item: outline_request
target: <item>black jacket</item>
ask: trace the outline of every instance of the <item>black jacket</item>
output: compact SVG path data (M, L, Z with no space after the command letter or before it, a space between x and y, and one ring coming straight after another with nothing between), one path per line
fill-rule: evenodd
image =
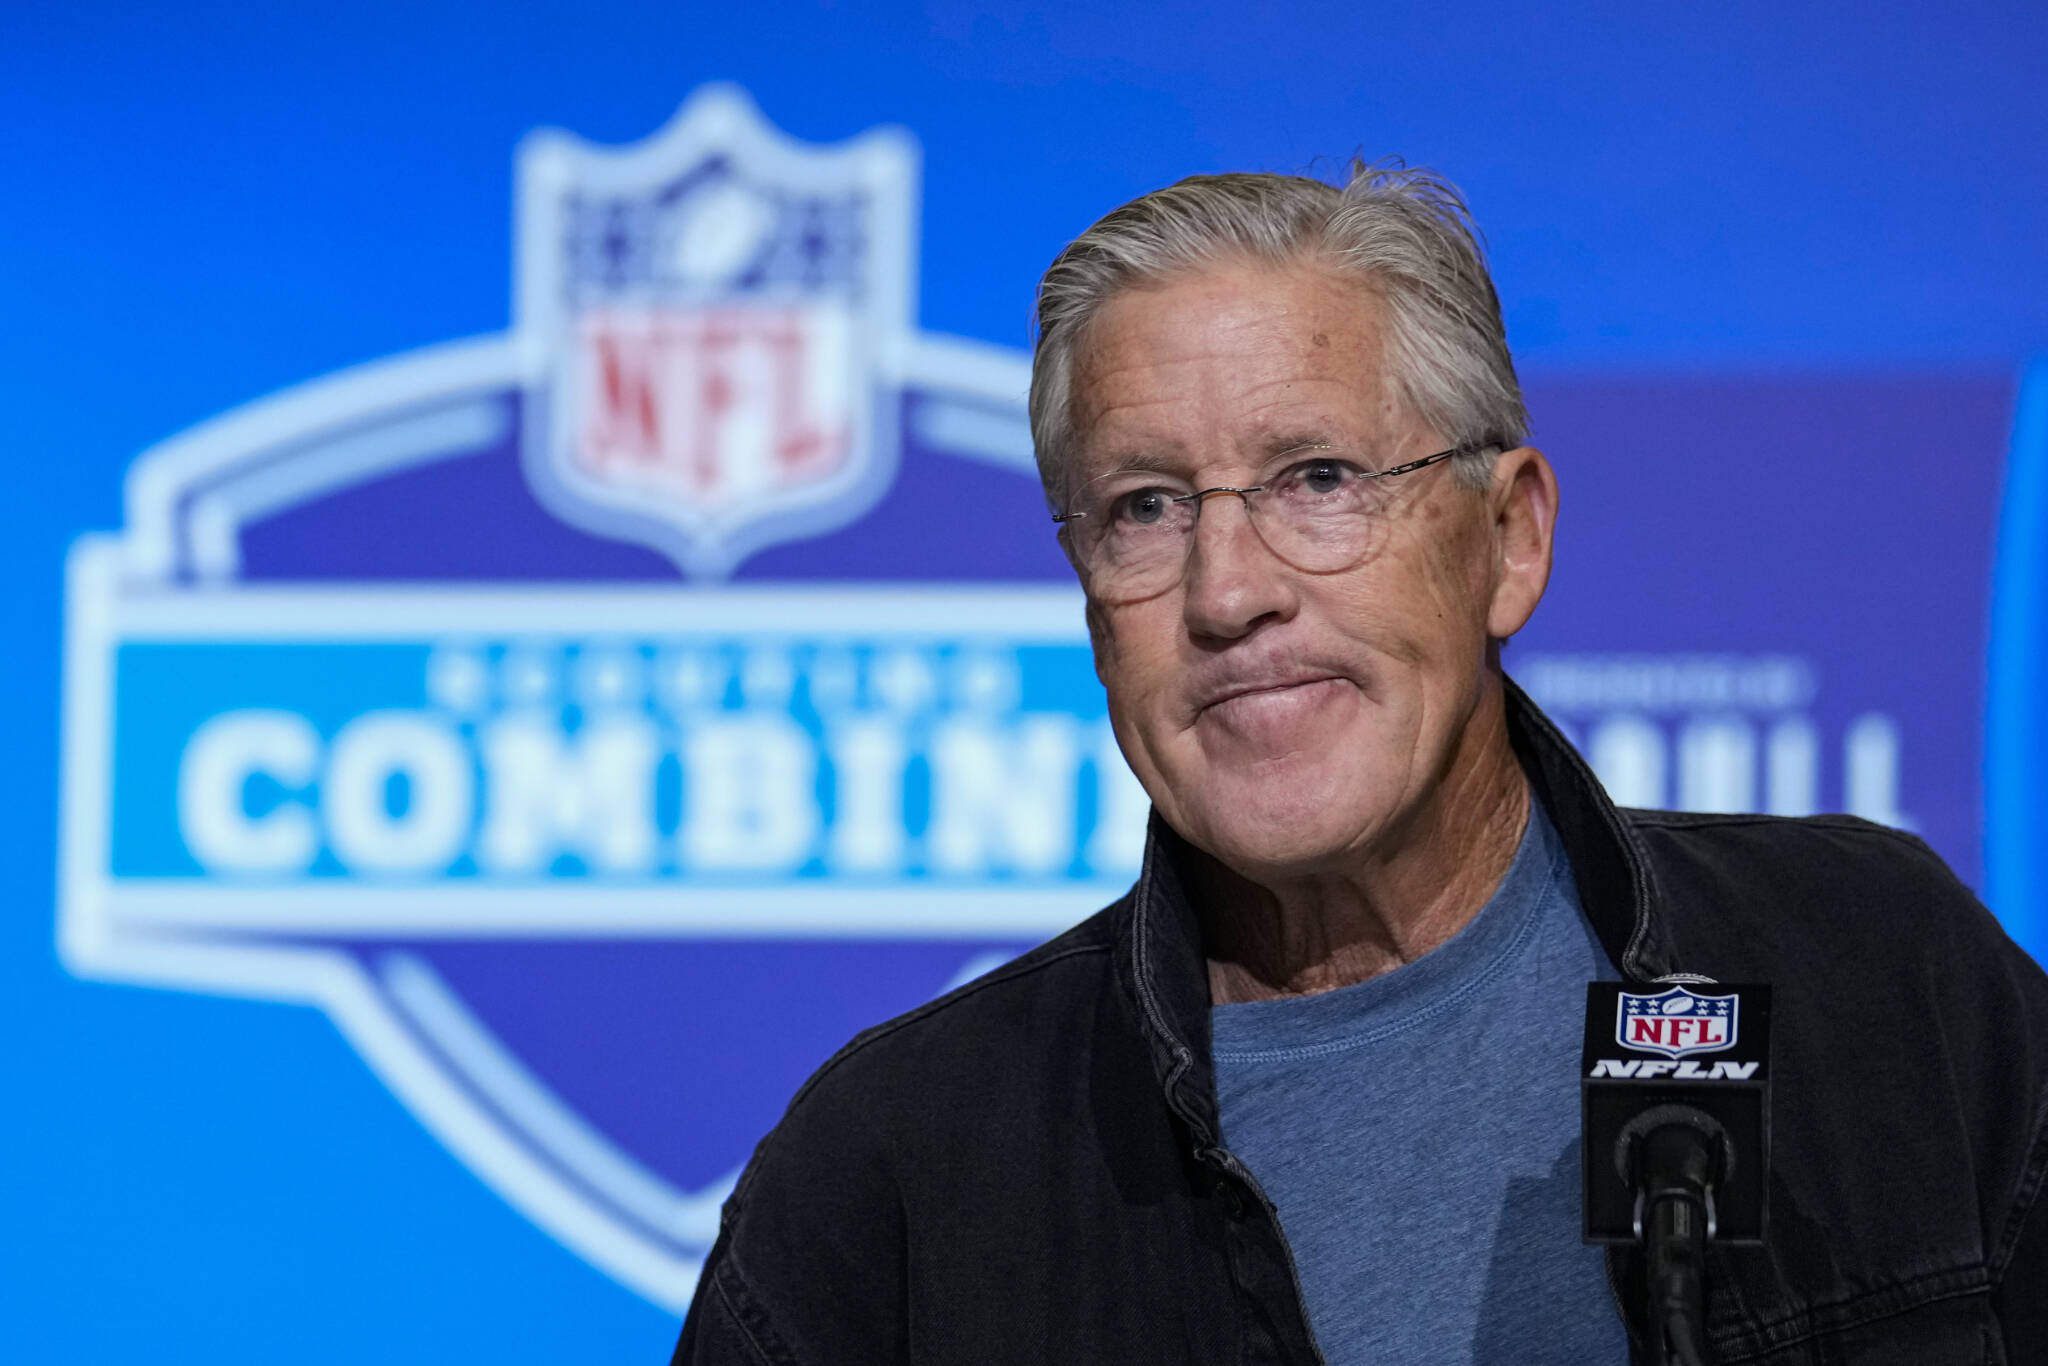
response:
M855 1039L811 1079L761 1145L729 1202L673 1360L698 1366L857 1366L861 1363L1303 1363L1319 1361L1283 1232L1253 1180L1218 1138L1204 957L1175 874L1177 839L1155 821L1140 880L1117 904L1000 970ZM1774 986L1771 1232L1767 1247L1711 1251L1708 1329L1722 1363L2048 1363L2048 980L1920 840L1848 816L1790 819L1617 810L1552 725L1510 683L1507 704L1516 751L1567 848L1586 915L1612 961L1635 982L1681 973ZM1610 1274L1636 1343L1638 1253L1610 1252Z

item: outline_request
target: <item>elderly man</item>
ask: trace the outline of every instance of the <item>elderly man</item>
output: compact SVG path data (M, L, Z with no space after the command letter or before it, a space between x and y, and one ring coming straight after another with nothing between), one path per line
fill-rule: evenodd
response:
M1046 490L1076 572L1117 738L1156 808L1141 878L1121 902L1008 966L853 1041L803 1088L734 1191L675 1357L685 1363L1612 1362L1650 1359L1638 1253L1581 1243L1577 1061L1588 980L1772 982L1777 1076L1768 1242L1709 1254L1708 1351L1731 1363L2048 1361L2048 982L1932 854L1914 838L1843 816L1793 820L1617 811L1580 758L1502 673L1501 649L1535 611L1550 570L1558 484L1527 425L1492 286L1456 192L1422 172L1367 167L1345 188L1274 174L1196 177L1124 205L1064 250L1041 283L1031 413Z

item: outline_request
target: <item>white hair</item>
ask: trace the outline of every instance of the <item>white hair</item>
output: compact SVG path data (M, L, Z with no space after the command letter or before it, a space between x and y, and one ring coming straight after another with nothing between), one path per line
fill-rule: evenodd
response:
M1056 256L1039 284L1029 414L1040 474L1049 499L1062 500L1069 490L1074 357L1093 317L1118 291L1155 285L1183 272L1238 259L1280 265L1311 263L1368 284L1383 303L1390 377L1412 412L1463 453L1453 464L1467 487L1485 486L1494 454L1523 444L1529 422L1478 235L1457 188L1429 171L1392 160L1368 165L1357 161L1344 188L1307 177L1262 173L1193 176L1131 201L1096 222Z

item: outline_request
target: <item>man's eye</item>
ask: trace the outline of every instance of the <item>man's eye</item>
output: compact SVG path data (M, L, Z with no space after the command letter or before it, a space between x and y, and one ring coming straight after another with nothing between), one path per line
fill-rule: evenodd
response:
M1362 471L1345 461L1327 459L1320 459L1301 463L1291 468L1278 483L1313 496L1325 496L1337 493L1359 482Z
M1167 490L1158 488L1142 488L1118 496L1111 504L1111 519L1114 523L1142 526L1154 525L1166 519L1173 506L1172 496Z

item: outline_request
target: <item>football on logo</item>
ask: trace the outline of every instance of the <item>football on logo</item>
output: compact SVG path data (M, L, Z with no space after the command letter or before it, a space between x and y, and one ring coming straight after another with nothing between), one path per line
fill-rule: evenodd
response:
M900 131L817 148L783 138L736 89L698 92L664 131L625 149L538 133L521 150L516 326L316 380L204 424L142 455L129 475L124 531L79 542L69 562L60 948L78 974L318 1006L426 1127L509 1201L568 1246L661 1305L684 1306L731 1180L801 1079L845 1039L1058 930L1121 893L1135 869L1147 806L1110 737L1076 593L1038 519L1021 354L915 327L916 149Z

